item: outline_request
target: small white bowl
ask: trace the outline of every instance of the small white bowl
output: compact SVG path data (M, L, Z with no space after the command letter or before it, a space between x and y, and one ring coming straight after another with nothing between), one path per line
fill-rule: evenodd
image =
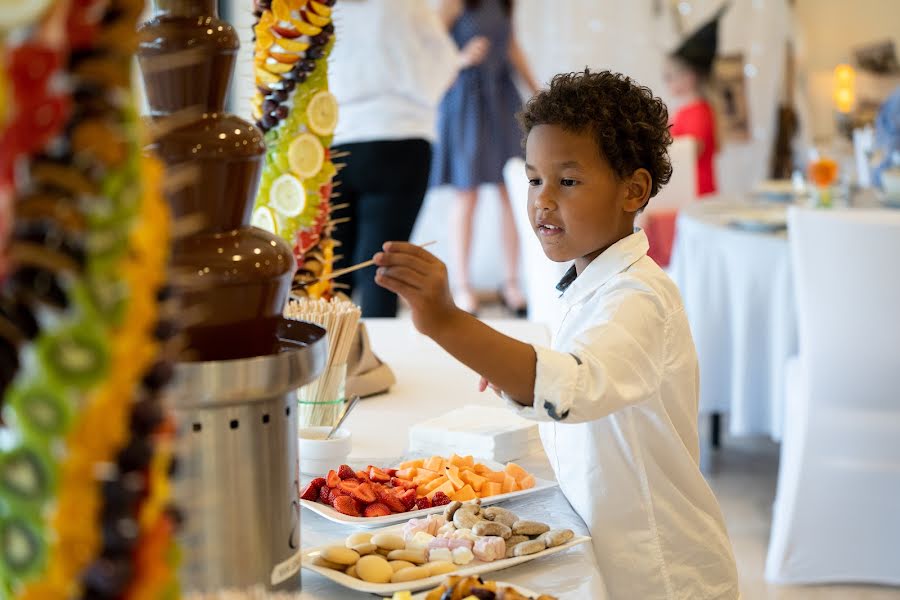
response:
M349 431L339 429L331 440L324 439L332 428L325 426L298 429L298 443L300 470L303 475L323 476L331 469L337 470L340 465L346 463L352 447L352 439Z

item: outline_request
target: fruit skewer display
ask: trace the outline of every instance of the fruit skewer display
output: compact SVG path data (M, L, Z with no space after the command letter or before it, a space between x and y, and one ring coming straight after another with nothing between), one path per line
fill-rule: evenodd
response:
M331 9L335 0L256 0L254 74L256 87L253 104L253 116L258 127L264 131L267 148L266 159L253 214L253 225L277 234L292 245L298 264L298 271L295 279L297 294L314 298L332 296L334 283L327 278L333 267L336 246L330 232L337 223L332 217L333 179L338 170L329 151L338 117L337 101L328 90L327 58L334 44L334 27L331 21Z
M136 43L135 24L144 7L142 0L25 0L0 11L0 88L7 90L0 116L0 195L13 203L14 223L9 249L10 267L0 289L0 393L3 420L0 453L0 597L47 600L92 597L147 599L177 595L172 535L178 515L169 505L170 444L172 432L159 396L172 371L165 357L177 330L165 307L170 224L160 185L164 177L158 162L141 154L142 142L131 89L131 63Z

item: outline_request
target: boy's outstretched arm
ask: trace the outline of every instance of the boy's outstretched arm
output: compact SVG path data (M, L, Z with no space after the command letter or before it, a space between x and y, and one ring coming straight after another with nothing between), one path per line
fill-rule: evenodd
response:
M532 406L536 373L536 355L533 347L498 332L455 306L449 288L446 266L423 248L404 242L387 242L374 259L378 267L375 279L379 285L398 294L409 304L415 326L422 333L430 337L457 359L475 371L521 405Z

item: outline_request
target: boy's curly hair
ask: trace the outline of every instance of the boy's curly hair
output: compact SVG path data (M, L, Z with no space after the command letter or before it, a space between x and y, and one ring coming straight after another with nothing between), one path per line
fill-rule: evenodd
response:
M589 130L595 135L601 153L619 178L626 177L639 168L645 168L652 176L651 198L670 180L672 170L667 149L672 140L670 133L667 107L649 88L641 86L625 75L608 71L593 72L586 69L582 72L557 74L552 80L549 88L533 96L518 117L526 138L534 127L544 124L557 125L569 131L577 132Z

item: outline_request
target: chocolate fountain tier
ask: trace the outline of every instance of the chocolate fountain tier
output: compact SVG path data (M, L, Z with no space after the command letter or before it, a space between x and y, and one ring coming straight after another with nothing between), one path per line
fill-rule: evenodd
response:
M240 45L238 34L230 24L217 18L216 0L155 0L155 15L138 29L140 39L138 57L145 84L148 102L153 115L167 114L191 107L199 106L211 112L219 112L223 110L233 71L234 62Z
M233 115L222 113L207 113L198 116L197 120L168 132L148 148L170 166L185 165L197 168L196 184L187 186L166 195L175 217L202 215L201 232L233 230L249 222L253 206L252 198L259 182L265 150L265 144L262 132L253 125Z
M228 360L272 353L276 338L275 333L291 283L295 262L289 244L261 229L246 227L226 232L193 235L174 245L173 266L181 275L178 288L186 308L198 322L186 328L187 341L194 360Z

